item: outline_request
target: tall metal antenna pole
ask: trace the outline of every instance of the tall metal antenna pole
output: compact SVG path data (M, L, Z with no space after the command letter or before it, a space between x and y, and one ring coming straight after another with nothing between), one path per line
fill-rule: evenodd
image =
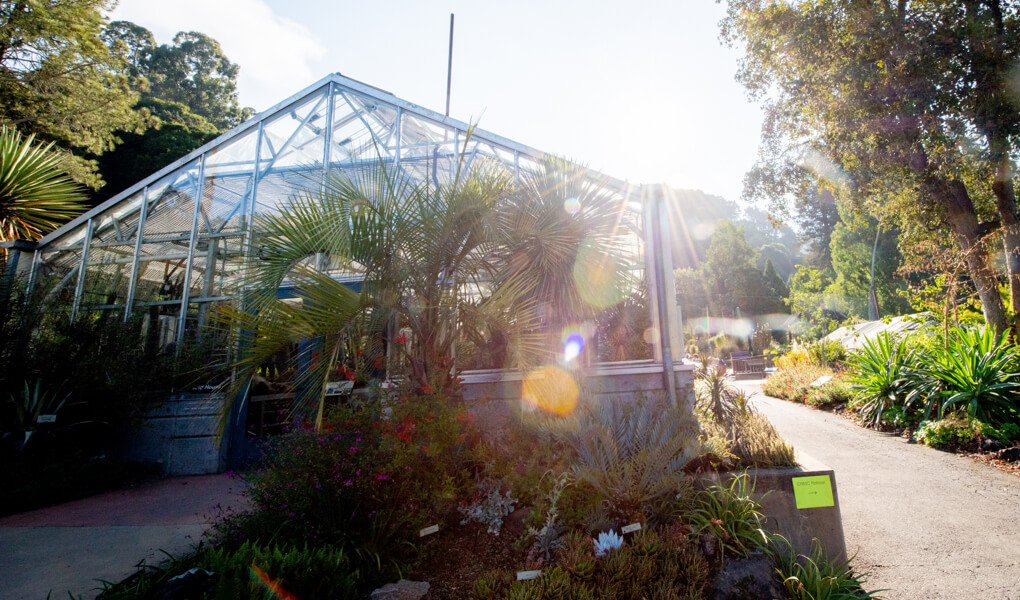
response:
M446 99L446 110L445 115L449 117L450 111L451 83L452 81L452 58L453 50L454 28L454 14L451 12L450 19L450 36L449 43L448 66L447 92Z

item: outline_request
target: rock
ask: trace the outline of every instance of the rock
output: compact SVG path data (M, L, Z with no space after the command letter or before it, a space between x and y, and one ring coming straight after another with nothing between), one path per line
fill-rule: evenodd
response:
M981 450L987 452L993 452L1001 450L1004 446L1000 441L994 438L988 437L984 437L981 442Z
M387 584L381 588L374 590L371 594L371 600L420 600L429 590L430 584L426 582L420 582L405 580L402 579L396 583Z
M1013 447L1000 451L997 456L998 459L1003 460L1010 462L1015 462L1020 461L1020 447Z
M786 593L781 585L771 559L763 553L759 552L745 558L726 560L713 582L711 600L767 600L786 597Z

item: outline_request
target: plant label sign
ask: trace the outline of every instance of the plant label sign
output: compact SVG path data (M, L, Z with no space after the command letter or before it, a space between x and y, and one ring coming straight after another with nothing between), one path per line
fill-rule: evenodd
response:
M825 375L819 377L810 384L810 386L815 387L820 387L834 378L832 375Z
M437 524L421 529L419 533L419 537L423 537L439 532L439 526L440 525Z
M792 478L792 482L797 509L801 509L834 506L834 501L830 475L820 475L818 476L796 477Z
M40 414L37 419L37 423L55 423L58 415L52 414Z
M537 579L541 574L541 570L533 570L529 571L518 571L516 574L516 579L519 581Z
M623 526L621 530L623 534L625 534L641 530L642 527L640 523L635 523Z

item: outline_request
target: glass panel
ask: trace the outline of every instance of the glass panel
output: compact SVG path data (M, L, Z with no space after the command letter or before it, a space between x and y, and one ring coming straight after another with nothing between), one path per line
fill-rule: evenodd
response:
M239 138L235 139L207 154L204 172L205 182L199 220L199 235L229 231L240 231L243 227L243 216L252 191L256 145L258 136L258 129L252 129Z
M161 259L141 260L139 263L135 294L135 305L157 302L179 302L182 297L187 260L187 255L179 253L175 256L164 255Z
M199 183L199 165L197 160L168 175L150 188L148 197L149 207L144 228L144 239L146 243L158 240L162 240L176 244L186 252L190 238L194 215L194 200L198 193Z
M321 180L327 109L327 96L324 88L288 110L284 111L264 124L259 167L259 179L255 214L263 214L280 210L291 196L300 190L318 186Z
M230 236L202 239L197 242L192 269L191 290L189 298L194 299L228 296L236 292L244 264L242 254L243 236Z
M50 305L52 307L69 309L73 301L82 254L81 250L51 250L47 248L42 254L37 276L37 289L45 291L48 301L66 305L62 307Z
M338 87L334 95L334 115L332 132L331 163L348 164L363 160L377 160L381 157L388 158L395 156L397 111L395 107Z
M91 247L86 268L81 307L122 304L126 301L135 246L122 245L120 246Z
M136 236L143 196L143 191L138 191L130 197L123 200L94 218L94 235L91 245L118 244L131 244Z

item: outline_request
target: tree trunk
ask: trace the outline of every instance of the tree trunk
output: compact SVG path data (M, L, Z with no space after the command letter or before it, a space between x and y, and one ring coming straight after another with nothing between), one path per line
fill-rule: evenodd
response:
M1002 225L1004 252L1010 288L1010 298L1012 314L1011 333L1014 340L1020 340L1020 221L1012 177L1013 169L1008 158L1004 154L996 166L995 178L992 187Z
M1001 333L1007 329L1007 320L994 271L989 267L987 249L978 233L978 224L974 207L964 184L957 180L935 182L934 191L945 210L946 220L953 232L964 254L968 269L980 299L982 310L986 324L995 328L996 332Z

